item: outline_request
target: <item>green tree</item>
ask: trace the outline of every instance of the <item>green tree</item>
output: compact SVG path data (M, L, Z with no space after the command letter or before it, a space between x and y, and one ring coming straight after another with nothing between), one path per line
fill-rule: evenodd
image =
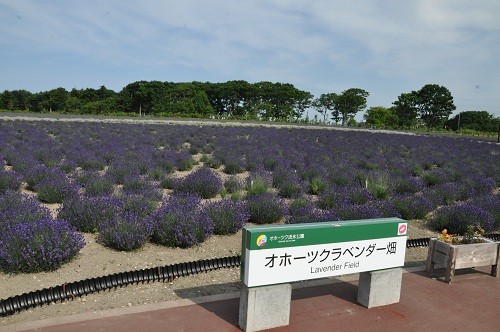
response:
M419 97L417 91L413 91L409 93L403 93L399 96L397 101L393 102L395 115L397 115L398 125L402 127L412 127L417 124L417 120L419 109Z
M366 108L366 100L370 93L362 89L356 88L351 88L344 91L334 99L334 111L336 111L340 114L342 122L342 126L344 126L348 123L349 119L354 117L356 113Z
M418 91L418 97L419 103L418 105L420 118L424 121L428 128L433 128L442 127L444 123L456 108L453 102L453 98L450 91L446 87L435 84L427 84Z
M0 93L0 109L15 110L29 110L30 106L30 101L32 94L25 90L14 90L10 91L6 90L2 93Z
M373 126L379 128L394 128L398 122L398 118L393 108L388 108L380 106L375 106L377 107L372 107L368 109L364 116L365 121L367 125Z
M43 111L56 112L64 111L66 103L66 99L68 98L69 94L64 88L60 87L46 92L42 92L40 96L41 99L40 104Z
M329 112L333 112L335 108L335 101L338 96L336 93L324 93L326 94L321 94L318 98L314 99L312 103L312 107L319 113L323 116L323 123L326 123L326 119Z
M472 130L490 132L497 132L497 126L496 121L492 114L485 111L464 111L466 112L461 112L450 119L444 124L453 131L467 129Z

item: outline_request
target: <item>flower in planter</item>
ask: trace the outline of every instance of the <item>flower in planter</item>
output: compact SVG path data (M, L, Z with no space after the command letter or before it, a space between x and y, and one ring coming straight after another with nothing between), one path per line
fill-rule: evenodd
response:
M447 243L454 244L463 244L480 243L485 242L481 238L484 234L484 229L478 224L473 225L468 225L466 231L463 236L456 235L452 234L449 234L447 229L443 229L441 233L437 239Z

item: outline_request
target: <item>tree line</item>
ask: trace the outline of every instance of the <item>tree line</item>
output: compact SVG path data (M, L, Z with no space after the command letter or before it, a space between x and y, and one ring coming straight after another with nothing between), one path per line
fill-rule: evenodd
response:
M359 88L350 88L339 93L333 92L322 94L315 99L311 93L298 89L291 84L266 82L250 83L241 79L223 83L197 82L184 82L138 81L127 85L121 91L116 92L105 87L67 90L61 87L47 91L34 93L24 90L3 91L0 95L0 109L36 112L54 112L75 114L122 115L236 119L299 122L333 123L345 125L355 125L354 115L366 109L369 92ZM364 115L366 125L382 128L411 128L422 126L433 128L447 127L454 130L467 127L475 130L488 131L494 127L497 120L486 112L462 112L461 120L448 118L456 108L451 93L446 87L433 84L427 84L419 90L401 94L391 107L370 107ZM321 116L311 119L303 114L309 109L315 109Z

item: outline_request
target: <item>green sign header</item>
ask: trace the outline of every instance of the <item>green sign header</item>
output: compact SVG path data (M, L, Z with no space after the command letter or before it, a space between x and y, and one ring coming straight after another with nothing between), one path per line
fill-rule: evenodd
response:
M254 250L280 248L330 243L336 243L374 239L389 238L397 236L406 236L407 230L407 221L397 218L379 218L381 219L341 221L322 222L301 224L283 225L257 226L248 226L243 229L243 235L244 249Z

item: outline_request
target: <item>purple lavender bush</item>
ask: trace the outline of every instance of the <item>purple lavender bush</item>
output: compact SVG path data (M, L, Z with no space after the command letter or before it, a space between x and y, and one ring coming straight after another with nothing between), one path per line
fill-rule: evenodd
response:
M203 208L213 222L214 226L214 234L221 235L233 234L239 231L249 219L250 215L247 207L244 201L237 201L230 199L224 199L222 200L209 203Z
M486 195L491 194L493 190L495 187L495 181L491 178L487 176L481 175L473 175L469 177L464 181L469 185L470 185L472 193L475 196Z
M460 201L464 201L470 198L473 192L472 188L470 187L468 183L448 182L440 184L424 189L422 192L423 196L430 200L435 208L442 205L450 205L456 202Z
M67 199L66 199L58 210L58 218L66 220L74 226L78 231L88 233L93 233L98 231L99 225L102 222L113 219L118 212L122 209L123 203L118 199L106 196L96 197L74 195Z
M54 220L49 218L31 222L18 223L7 228L0 236L0 270L10 273L29 273L54 270L75 257L85 244L83 236L76 232L67 222L60 220Z
M182 181L182 179L172 174L167 174L161 182L160 184L162 188L166 189L170 189L174 190L178 188Z
M223 185L222 180L219 174L218 174L210 168L202 167L193 172L184 178L179 185L177 189L180 192L195 194L199 196L204 199L212 198L216 196L221 190Z
M99 241L110 248L123 251L131 251L142 247L149 239L153 230L153 225L151 221L134 213L128 212L115 215L114 218L102 221L99 225Z
M421 196L405 195L396 196L391 199L391 201L399 212L402 218L407 220L416 219L423 219L433 208L432 204L430 200L426 198Z
M42 181L36 185L35 189L37 193L37 197L40 201L48 203L62 203L67 197L77 194L78 188L72 182L65 177L57 177L55 178L48 178Z
M41 182L58 178L65 177L65 173L58 169L51 168L43 165L36 165L36 166L26 171L24 179L27 185L27 188L36 192L36 188Z
M21 176L14 171L7 171L3 170L1 171L0 172L0 194L4 194L7 191L18 191L22 184Z
M352 204L346 203L348 204L342 204L337 207L336 210L341 221L342 220L349 220L368 219L381 218L382 214L375 208L369 204L357 205L359 204Z
M468 203L462 203L454 205L443 207L436 212L430 220L431 225L437 230L440 231L447 229L449 234L457 234L462 235L467 231L467 227L478 225L483 228L487 233L494 229L495 222L493 216L479 206Z
M392 202L388 200L375 200L368 202L367 205L375 209L380 213L380 217L383 218L402 218L401 214L396 208Z
M268 224L275 223L281 220L284 216L286 211L286 207L283 200L272 193L264 193L252 195L247 198L247 205L249 209L250 215L250 222L257 224Z
M272 185L272 173L264 170L260 169L255 171L250 173L250 174L247 178L247 186L246 184L247 193L250 197L252 195L266 193Z
M494 219L494 231L500 231L500 194L491 194L487 195L480 196L472 200L471 204L477 205L479 207L491 214Z
M124 184L127 178L134 178L138 176L140 172L139 168L136 164L132 162L120 161L114 161L108 168L106 173L109 178L116 184Z
M161 159L164 165L169 165L175 168L179 171L184 171L191 170L194 164L194 161L188 151L183 151L185 150L177 151L167 150L163 152ZM168 170L168 166L164 167Z
M201 208L201 199L197 196L190 194L179 194L168 197L160 208L150 215L150 220L154 225L152 237L152 241L165 246L187 248L205 241L213 232L214 226L213 222Z
M310 199L304 198L300 198L292 201L289 205L288 209L288 213L285 217L285 223L289 224L304 223L318 222L327 221L333 221L340 220L336 212L332 210L322 210L317 208L314 203Z
M144 217L152 213L157 207L158 203L161 199L161 196L156 195L153 191L145 191L140 193L121 195L121 199L123 202L123 211L133 213L139 216Z
M5 193L0 195L0 234L5 233L4 229L19 223L37 221L43 219L47 219L51 217L51 214L49 209L42 205L36 200L30 196L12 191L8 191Z
M409 176L407 177L401 177L393 179L391 186L392 191L397 194L401 194L416 193L420 191L425 187L425 183L421 178L414 176Z
M114 184L109 177L100 175L96 173L94 177L89 177L83 185L85 190L85 194L89 196L100 196L111 195L114 190Z
M244 187L244 182L238 178L239 177L233 175L233 176L228 177L223 183L224 188L225 188L228 193L233 193L241 191Z

